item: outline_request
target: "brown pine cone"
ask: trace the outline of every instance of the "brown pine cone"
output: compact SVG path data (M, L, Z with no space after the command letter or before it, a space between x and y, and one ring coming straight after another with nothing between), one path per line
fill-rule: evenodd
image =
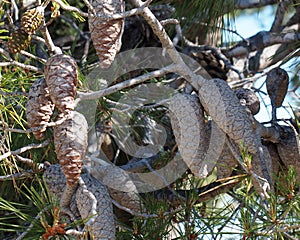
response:
M78 82L78 76L77 65L74 59L67 55L62 54L58 54L49 58L45 66L44 72L49 90L50 97L53 102L60 112L64 113L68 113L74 110L75 106L74 99L76 95L76 89Z
M44 13L44 7L40 7L42 6L35 8L27 10L23 15L21 19L21 25L23 30L28 34L34 34L41 25L43 21Z
M121 40L123 32L124 19L112 20L104 20L97 18L93 17L89 17L88 21L89 23L89 27L94 46L100 61L100 68L109 68L115 57L115 56L121 47ZM91 3L95 10L97 15L102 15L109 16L116 13L120 13L124 11L124 0L90 0Z
M22 29L17 29L12 32L9 40L7 44L8 51L12 53L17 53L21 51L22 50L26 50L30 44L31 40L31 36Z
M33 83L29 91L28 99L26 109L27 123L30 128L39 127L48 123L53 113L54 105L51 101L45 79L44 78L40 78ZM41 140L44 138L46 127L41 129L33 132L34 135L37 140Z
M82 160L85 154L87 146L87 137L88 125L84 116L80 113L73 111L63 123L55 127L54 128L54 144L57 157L65 175L68 185L72 186L76 185L78 180L80 176L82 165Z
M225 65L224 63L217 54L210 50L198 50L191 48L187 47L189 48L184 49L187 53L199 63L208 73L212 78L219 78L225 80L227 80L227 76L228 70Z

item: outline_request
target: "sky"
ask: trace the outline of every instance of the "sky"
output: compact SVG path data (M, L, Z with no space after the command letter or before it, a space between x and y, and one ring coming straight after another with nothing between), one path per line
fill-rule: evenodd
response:
M249 15L242 15L238 17L237 18L235 23L237 31L240 34L244 37L247 38L254 35L255 34L259 31L264 30L269 30L271 27L273 20L274 15L273 14L273 8L270 6L268 6L259 12L254 12L253 14Z

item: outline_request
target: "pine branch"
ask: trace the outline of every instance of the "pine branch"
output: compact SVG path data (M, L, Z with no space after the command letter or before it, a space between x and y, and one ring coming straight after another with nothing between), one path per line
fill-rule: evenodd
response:
M91 217L86 224L88 226L92 226L93 224L96 220L97 214L98 216L97 210L97 206L98 202L94 194L90 191L89 190L82 178L79 178L79 185L82 189L83 194L84 194L90 199L92 203L90 207L91 207L90 212Z
M176 67L176 72L186 79L193 86L197 89L198 88L198 84L201 85L201 81L205 81L206 79L199 75L195 75L191 69L186 65L167 34L165 30L161 24L154 15L148 7L145 7L141 13L141 14L150 26L152 29L155 35L159 38L161 42L163 47L169 55ZM143 2L139 0L131 0L132 4L137 7L139 7L143 6Z
M62 54L62 50L54 44L52 38L46 25L45 21L43 22L43 26L40 30L42 34L46 44L49 50L52 54Z
M29 145L16 150L7 152L0 156L0 162L5 159L11 156L16 155L23 153L32 149L42 148L46 146L50 143L50 139L48 139L46 140L41 143L35 144L31 144Z
M95 16L100 19L98 20L112 20L121 19L139 14L142 12L145 7L148 7L152 0L151 1L147 0L139 7L122 13L117 13L107 16L109 15L99 15ZM95 17L94 15L96 14L93 8L89 2L85 0L85 3L89 9L91 13L92 14L84 12L79 9L75 7L66 5L63 1L59 0L52 0L56 3L64 10L72 12L75 12L84 17Z
M29 232L34 226L36 221L40 219L45 212L49 210L49 206L46 207L39 212L38 214L24 232L16 238L16 240L20 240L24 239Z
M288 27L299 23L300 19L300 6L299 4L295 6L296 10L295 14L290 18L284 27Z
M74 229L70 229L66 231L66 235L70 235L72 236L79 237L80 239L84 237L85 235L86 237L87 232L85 231L79 231Z
M21 133L25 134L32 133L32 132L40 130L46 127L53 127L57 126L61 124L65 121L67 117L65 116L61 116L63 117L54 122L50 122L46 124L36 127L35 127L28 129L20 129L12 128L8 127L7 123L0 121L0 124L4 124L5 125L4 127L0 127L0 130L2 130L6 132L10 132Z
M155 162L155 161L159 159L159 157L158 155L154 155L154 156L147 158L141 159L135 162L133 158L128 164L120 166L123 170L131 172L140 172L146 169L147 164L151 164Z
M266 68L261 72L257 74L254 75L254 76L233 81L232 81L228 83L231 88L236 89L243 87L244 85L254 83L254 82L262 77L266 76L270 71L282 65L283 63L283 61L278 61L277 63L270 66Z
M13 181L23 179L33 178L34 174L35 174L32 170L28 170L28 171L18 173L2 176L0 176L0 182L6 181L9 180L15 180Z
M159 77L164 75L170 72L175 71L175 67L174 65L170 65L168 66L148 73L125 81L114 85L112 86L98 91L85 93L86 92L77 92L77 95L80 100L92 100L97 99L101 97L106 96L121 90L128 87L145 82L149 79Z
M282 29L283 28L282 25L284 19L285 13L289 4L288 2L279 2L277 8L277 9L273 23L271 27L270 32L280 32Z
M294 43L299 41L300 37L300 33L296 32L278 33L274 33L267 31L262 31L247 39L247 42L243 42L239 43L230 49L228 50L224 50L224 52L227 57L228 58L244 56L248 55L251 52L265 49L265 48L275 44Z
M33 71L31 72L43 73L43 70L40 68L38 68L34 66L18 62L19 61L12 60L8 62L0 62L0 67L15 66L19 67L26 70Z
M5 96L28 96L28 93L24 92L6 92L0 91L0 95Z
M198 188L189 190L174 190L170 191L169 189L157 190L157 191L141 195L144 197L148 195L152 196L156 200L160 202L166 202L166 201L174 207L177 207L183 204L182 199L187 199L188 195L189 196L195 192L198 197L195 203L198 204L212 199L220 194L225 193L233 189L236 185L240 184L243 179L244 179L246 175L239 175L231 177L225 179L221 179L211 183L203 187Z
M168 211L161 214L152 214L142 213L136 212L128 208L123 206L116 201L114 200L112 200L112 203L117 207L129 213L134 216L146 219L153 218L160 218L162 217L175 215L176 213L182 211L183 209L183 207L181 207L177 208L172 211Z

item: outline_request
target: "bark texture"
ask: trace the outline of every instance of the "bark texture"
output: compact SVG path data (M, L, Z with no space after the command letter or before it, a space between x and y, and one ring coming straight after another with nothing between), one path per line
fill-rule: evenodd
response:
M112 165L105 166L101 166L97 165L99 166L94 166L91 170L91 175L105 184L108 188L109 193L111 197L123 206L132 210L136 212L136 213L145 212L145 208L141 201L141 200L138 194L138 191L134 183L130 178L128 174L123 170L117 167ZM120 191L120 187L122 190L124 191Z

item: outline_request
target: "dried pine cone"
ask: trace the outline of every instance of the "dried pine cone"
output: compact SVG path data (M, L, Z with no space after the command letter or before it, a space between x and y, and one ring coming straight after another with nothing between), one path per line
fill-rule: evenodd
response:
M100 181L87 174L83 174L82 178L85 184L86 190L81 185L76 192L76 204L81 215L82 219L88 219L94 216L94 220L89 225L89 222L86 223L91 239L108 240L115 240L115 223L113 209L112 200L107 190L107 187ZM89 194L94 196L96 200L95 212L98 214L95 216L91 214L93 214L92 209L95 202L89 195ZM88 192L87 194L86 188Z
M23 50L27 49L30 44L31 40L31 36L28 34L22 29L17 29L12 32L10 37L11 37L7 44L7 45L9 52L13 53L17 53Z
M257 136L255 122L251 115L247 113L244 107L241 105L239 100L233 91L226 82L220 79L213 79L205 82L199 90L199 97L201 103L220 129L224 131L235 143L239 145L243 143L253 158L252 161L253 172L257 175L264 178L269 182L270 178L261 148L261 142L259 137ZM253 184L258 191L262 193L265 197L269 197L266 190L268 187L268 183L252 175Z
M142 203L138 195L138 191L134 182L130 177L130 175L125 171L116 166L112 165L103 166L97 165L90 170L92 176L107 186L110 196L119 203L124 206L136 212L145 212L145 207ZM121 186L123 191L119 191Z
M82 174L82 179L85 186L79 185L74 193L75 197L72 196L70 204L70 208L75 215L75 217L81 217L81 219L87 219L94 218L94 221L90 221L85 224L88 225L89 235L94 237L90 239L105 239L110 240L115 239L115 226L114 219L112 202L107 190L106 186L99 181L88 174ZM66 181L60 166L57 164L48 167L44 172L43 176L48 187L49 191L51 195L56 195L61 202L63 197L62 194L66 188ZM93 199L89 196L94 196L97 202L96 206L93 205ZM98 214L92 215L94 210Z
M44 11L44 7L40 7L34 8L26 11L23 15L21 19L21 25L23 30L28 34L34 34L41 25L43 21Z
M280 68L274 68L276 69L272 69L267 75L266 82L267 93L268 92L271 101L272 111L272 124L275 124L277 120L276 113L276 108L281 107L285 97L287 93L289 82L289 77L286 71Z
M82 165L82 160L85 154L87 146L87 136L88 126L85 117L81 114L77 112L72 112L64 122L58 126L54 127L54 140L55 150L61 166L66 177L67 183L70 187L76 185L78 180L80 176Z
M49 58L45 66L44 72L49 90L51 100L52 100L55 105L61 112L66 113L70 112L70 111L74 110L75 104L74 99L76 95L76 88L78 81L78 76L77 65L74 59L67 55L62 54L58 54Z
M228 70L224 64L223 62L217 54L209 50L205 51L206 50L201 51L197 51L194 49L189 47L185 49L189 54L189 55L197 61L209 74L212 78L219 78L225 80L227 80L227 74Z
M258 152L259 144L255 131L254 127L254 123L245 110L245 108L241 105L239 100L233 91L226 82L220 79L213 79L206 82L204 86L200 88L199 93L199 97L201 103L220 129L221 129L233 140L238 144L244 143L250 153L255 154Z
M50 195L54 196L59 200L61 200L65 189L66 187L66 180L60 165L58 164L54 164L46 167L44 172L43 173L43 177L49 191ZM76 204L75 199L71 199L73 200L70 203L70 208L73 214L78 218L80 217Z
M296 132L291 127L287 126L280 126L280 134L281 138L280 143L276 144L277 148L277 151L283 164L285 165L287 169L292 166L293 166L297 174L297 179L300 180L300 146L299 138Z
M289 82L289 77L286 71L280 68L276 68L272 70L267 74L266 84L267 90L271 100L272 106L277 107L275 108L281 107L282 104L285 97L287 93Z
M93 17L89 17L88 21L89 23L89 27L94 46L100 61L100 67L104 68L108 68L114 60L115 56L121 47L121 39L123 31L124 19L112 20L105 20ZM124 10L124 0L91 0L91 3L95 10L97 15L102 15L109 16L113 14L123 12Z
M170 116L172 127L179 150L182 157L184 161L195 175L200 178L207 176L214 166L215 164L204 162L205 145L204 136L205 125L204 124L204 115L203 110L201 106L197 97L193 95L183 94L175 94L171 99L169 103Z
M240 99L241 104L246 106L250 111L252 115L254 115L258 113L260 109L260 101L256 94L250 89L242 88L236 91L235 92L235 93L239 100Z
M280 158L275 144L273 143L267 142L269 143L265 143L270 155L272 163L272 168L271 172L273 176L273 179L275 179L279 172L282 168L282 164Z
M28 100L26 109L27 121L30 128L38 127L47 124L50 120L54 109L54 105L51 101L49 96L49 92L44 78L40 78L33 83L29 91ZM41 129L33 132L34 135L37 140L41 140L44 138L46 127Z

